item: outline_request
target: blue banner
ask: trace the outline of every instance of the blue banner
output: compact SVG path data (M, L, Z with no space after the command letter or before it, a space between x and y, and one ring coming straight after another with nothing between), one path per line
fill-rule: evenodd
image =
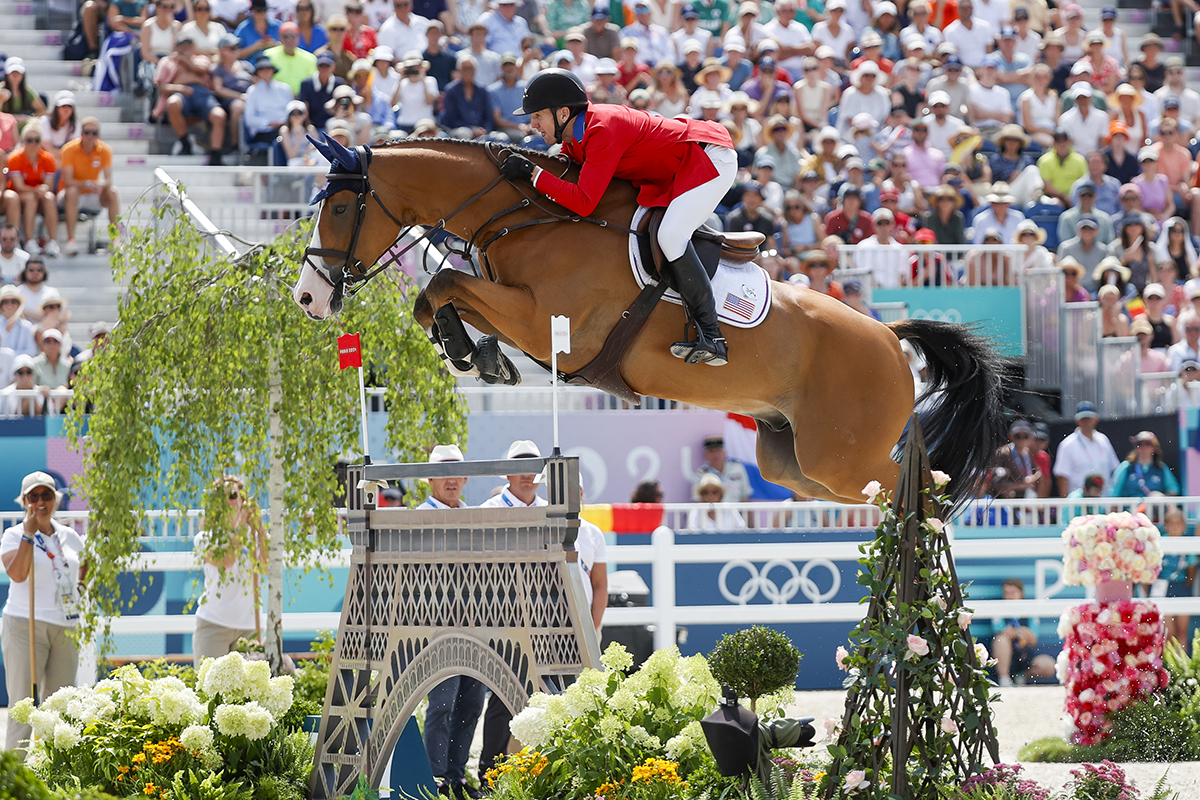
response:
M876 288L872 290L872 302L903 302L908 306L908 317L960 323L980 323L982 333L993 338L1000 352L1007 356L1025 356L1023 332L1023 305L1020 287L915 287L910 288Z

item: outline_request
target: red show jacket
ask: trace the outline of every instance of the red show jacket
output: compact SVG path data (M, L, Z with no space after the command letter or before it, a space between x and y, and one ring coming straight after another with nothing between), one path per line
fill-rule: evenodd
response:
M535 186L552 200L580 215L589 215L593 212L614 177L629 180L639 189L638 204L648 207L664 207L681 194L717 177L717 170L703 150L703 145L710 144L733 148L729 132L719 123L689 119L669 119L625 106L589 104L583 119L582 138L573 138L563 145L563 152L582 166L577 184L562 180L548 171L539 172ZM569 126L578 137L580 129L577 118Z

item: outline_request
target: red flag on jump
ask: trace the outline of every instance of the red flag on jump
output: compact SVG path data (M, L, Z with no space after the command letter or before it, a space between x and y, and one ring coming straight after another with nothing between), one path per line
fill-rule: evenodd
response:
M343 369L355 367L362 368L362 363L359 333L340 335L337 340L338 348L339 367Z

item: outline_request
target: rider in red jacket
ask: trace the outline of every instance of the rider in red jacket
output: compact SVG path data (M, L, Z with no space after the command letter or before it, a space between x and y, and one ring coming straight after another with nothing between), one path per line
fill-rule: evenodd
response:
M670 351L690 364L725 365L729 357L719 326L713 296L706 272L690 240L695 230L704 223L733 184L738 163L728 131L717 123L688 119L669 119L625 106L590 104L581 81L569 71L550 68L535 75L525 87L522 105L515 113L531 115L531 125L550 145L561 141L563 153L582 165L577 183L571 183L541 169L519 154L511 153L500 168L508 179L529 179L536 188L561 205L585 217L593 212L614 177L630 180L639 190L639 205L667 208L657 236L667 267L697 329L696 341L674 343Z

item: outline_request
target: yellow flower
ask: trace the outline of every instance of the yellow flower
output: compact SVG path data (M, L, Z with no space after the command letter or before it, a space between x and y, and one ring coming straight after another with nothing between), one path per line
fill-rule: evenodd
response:
M152 796L159 791L158 787L151 783L152 784L147 784L144 788L143 793L148 796Z
M143 764L146 760L146 755L143 753L136 753L132 758L132 762L135 764Z
M636 782L650 783L658 781L671 785L679 785L683 783L678 774L678 763L652 757L646 759L643 765L634 768L631 781Z
M616 794L620 789L620 784L623 782L619 780L615 782L611 781L606 782L595 789L595 795L606 798Z

